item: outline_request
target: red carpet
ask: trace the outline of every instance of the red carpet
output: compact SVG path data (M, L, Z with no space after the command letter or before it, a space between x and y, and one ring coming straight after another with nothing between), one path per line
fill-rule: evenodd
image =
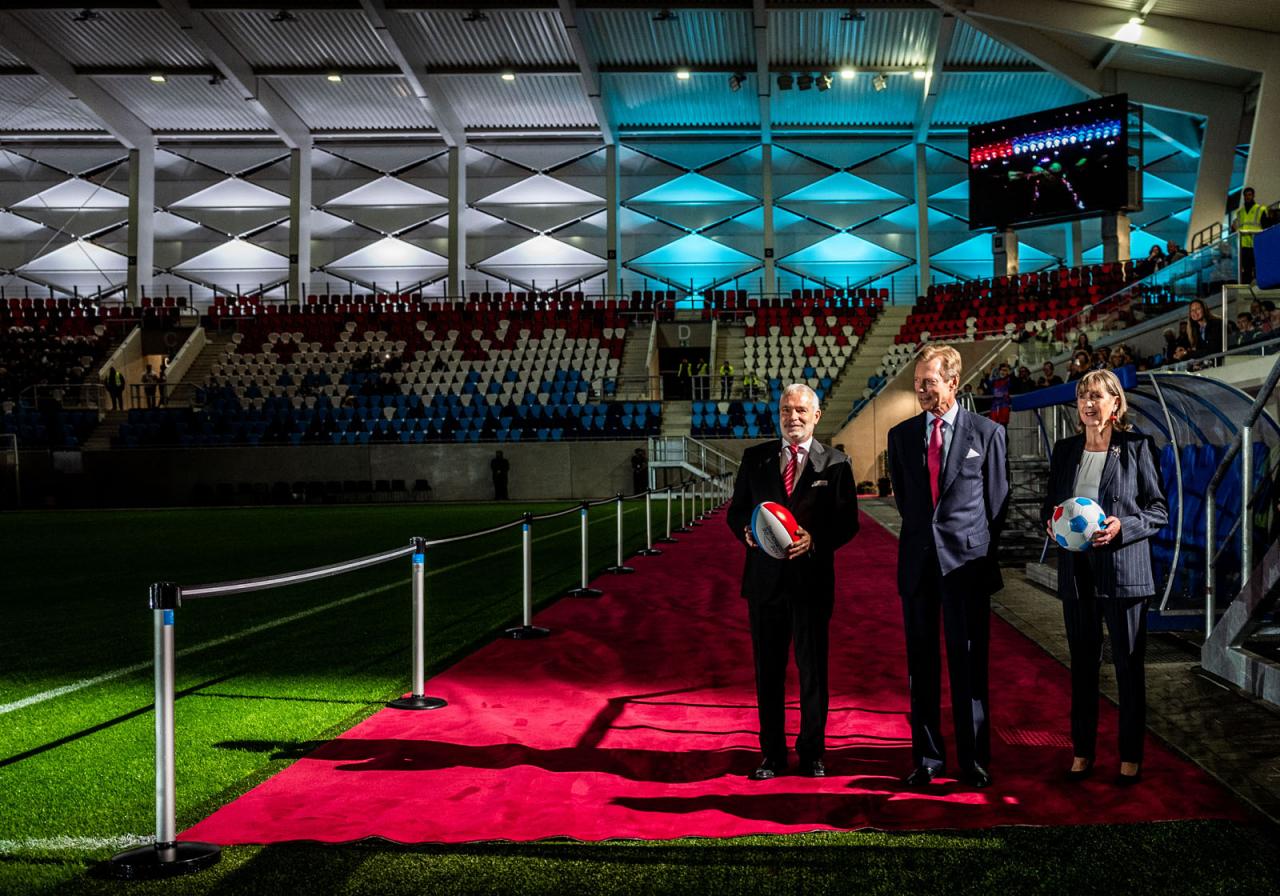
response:
M634 558L637 575L600 580L609 593L602 600L562 600L536 619L554 634L543 641L494 641L429 683L428 692L448 699L449 707L432 713L384 710L188 830L182 838L232 845L300 840L341 842L376 836L403 843L496 840L710 837L870 827L893 830L1119 822L1244 816L1237 803L1197 768L1150 741L1142 785L1122 792L1108 782L1115 769L1116 711L1103 701L1099 776L1079 786L1057 782L1070 754L1067 726L1068 675L1066 669L998 618L992 621L993 788L975 792L949 780L920 792L905 790L897 780L910 766L902 625L894 581L896 541L864 514L862 533L840 553L831 660L832 707L825 781L789 776L758 784L743 777L758 761L747 615L737 590L742 551L718 515L658 558Z

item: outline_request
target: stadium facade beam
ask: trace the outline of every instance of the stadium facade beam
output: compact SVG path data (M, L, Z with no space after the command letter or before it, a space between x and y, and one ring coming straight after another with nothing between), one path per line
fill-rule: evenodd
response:
M1207 118L1205 128L1185 246L1189 247L1195 235L1224 220L1243 115L1243 109L1227 107Z
M622 264L620 210L622 192L621 185L620 147L618 143L606 143L605 152L606 245L607 277L606 292L621 295L623 291L621 282Z
M558 0L560 18L576 62L582 85L598 121L604 143L609 147L617 144L617 131L612 116L611 105L604 96L598 62L584 41L579 26L578 3L574 0Z
M103 125L104 129L130 150L137 149L154 144L154 134L149 126L88 76L79 73L69 61L61 55L12 13L0 11L0 46L16 57L36 72L65 91Z
M170 15L192 43L209 58L227 80L254 109L290 149L312 145L311 131L304 121L266 80L258 76L246 59L218 29L202 10L194 9L188 0L157 0L158 4Z
M377 37L396 61L402 75L449 147L466 147L465 126L445 98L438 78L428 73L427 61L414 49L415 44L405 19L399 12L389 9L385 0L360 0L360 6Z
M932 52L926 70L924 88L918 108L914 132L914 142L920 144L926 141L940 91L942 68L946 58L949 54L955 31L956 17L939 9Z
M917 295L923 295L930 284L931 280L928 207L927 146L924 140L918 139L914 145L914 182L917 217L916 240L917 272Z
M773 82L770 61L770 14L766 0L752 0L752 20L762 159L761 199L762 203L763 288L764 294L771 295L778 292L775 255L776 237L774 214L773 153L772 99Z

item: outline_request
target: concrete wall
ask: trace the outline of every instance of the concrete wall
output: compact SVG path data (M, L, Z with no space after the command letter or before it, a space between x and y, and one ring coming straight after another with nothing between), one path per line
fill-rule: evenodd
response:
M511 463L509 490L511 500L599 498L632 491L630 456L644 441L495 444L375 445L356 447L314 446L204 449L147 449L82 452L83 474L60 474L50 468L47 453L23 452L23 502L31 507L46 504L45 495L55 495L57 505L138 506L191 504L200 491L222 483L249 483L404 480L410 489L420 477L431 481L431 500L490 500L493 496L489 462L500 447Z

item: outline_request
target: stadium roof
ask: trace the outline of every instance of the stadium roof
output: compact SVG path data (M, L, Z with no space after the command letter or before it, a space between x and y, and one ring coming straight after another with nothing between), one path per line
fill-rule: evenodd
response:
M639 3L628 0L571 0L518 4L480 0L341 0L313 3L201 0L10 4L0 14L0 138L112 136L129 145L144 139L232 135L280 139L291 145L324 136L437 138L451 144L486 136L625 138L647 136L891 132L926 136L932 132L1121 91L1149 106L1201 116L1223 100L1255 97L1267 54L1247 52L1250 42L1280 33L1280 19L1255 0L870 0L851 4L793 0ZM1187 122L1159 121L1154 123L1188 146L1199 141L1174 133Z

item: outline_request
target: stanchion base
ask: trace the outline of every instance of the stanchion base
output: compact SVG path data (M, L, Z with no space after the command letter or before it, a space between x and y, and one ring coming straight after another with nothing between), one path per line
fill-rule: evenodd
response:
M116 854L107 862L107 869L111 876L119 879L136 880L159 879L198 872L215 864L220 860L221 847L212 844L196 842L177 842L168 844L152 844L141 846Z
M520 626L507 629L504 633L505 637L518 640L530 640L544 638L551 634L549 629L531 625L529 626Z
M655 543L664 544L672 544L677 543L678 539L671 537L660 537L655 539ZM679 531L681 530L673 530L673 532Z
M410 695L387 702L387 707L405 710L433 710L447 706L447 701L441 698L432 697L421 695Z
M688 534L693 530L687 526L682 526L672 530L674 534Z
M644 548L636 551L636 556L658 556L662 554L661 549L651 548Z
M594 598L602 596L605 593L599 589L588 587L578 587L570 590L566 592L566 596L570 597L587 598Z
M612 575L623 575L635 573L635 568L623 565L625 566L612 566L607 568L605 571Z

